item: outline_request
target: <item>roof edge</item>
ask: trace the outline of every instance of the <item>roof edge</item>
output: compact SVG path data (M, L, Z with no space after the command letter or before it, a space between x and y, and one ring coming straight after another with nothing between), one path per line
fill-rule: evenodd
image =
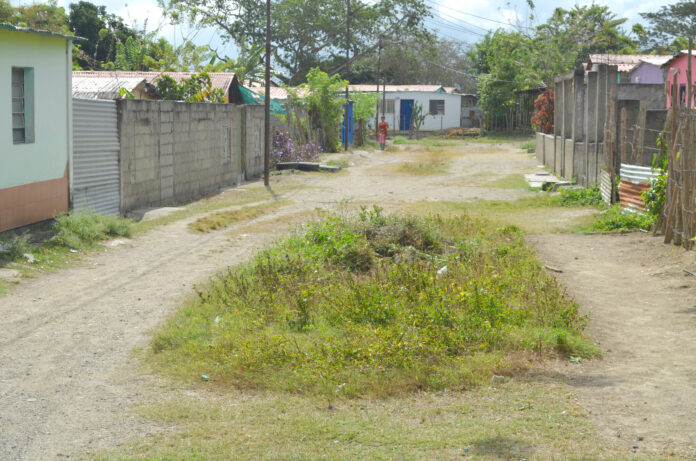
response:
M70 41L77 40L81 40L86 41L87 39L77 36L73 36L61 34L45 30L34 29L26 27L18 26L6 23L0 23L0 29L3 29L16 32L20 32L44 36L56 38L60 38L65 39Z

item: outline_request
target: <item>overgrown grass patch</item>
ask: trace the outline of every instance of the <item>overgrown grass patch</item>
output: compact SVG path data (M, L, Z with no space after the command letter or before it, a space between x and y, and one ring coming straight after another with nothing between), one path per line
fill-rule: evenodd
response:
M194 232L205 233L225 228L240 222L257 218L278 209L291 203L290 201L275 201L253 206L247 206L232 210L228 210L214 213L204 216L189 224L189 229Z
M497 228L483 220L467 217L447 218L385 215L377 208L351 216L334 215L309 224L303 230L262 252L250 263L231 269L211 281L155 334L149 358L155 367L180 378L194 380L204 373L220 386L336 396L391 395L423 389L459 388L487 382L493 373L510 373L509 354L524 351L546 354L593 355L598 351L581 336L585 320L578 315L577 306L563 294L555 279L544 273L516 226Z
M420 145L430 147L448 147L462 145L465 141L460 141L434 136L428 136L417 139L411 139L401 136L395 136L392 141L394 145Z

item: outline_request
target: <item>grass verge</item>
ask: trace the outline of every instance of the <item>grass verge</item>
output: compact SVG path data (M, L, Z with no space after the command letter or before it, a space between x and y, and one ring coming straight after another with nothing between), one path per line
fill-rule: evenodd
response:
M231 226L240 222L257 218L292 203L291 201L274 201L252 206L247 206L237 209L218 212L207 215L189 224L189 229L194 232L201 233L206 233L225 228Z
M218 276L163 326L153 339L149 360L157 369L191 382L204 374L219 386L323 395L328 398L397 395L424 389L462 388L487 382L494 373L511 373L510 353L594 355L599 351L581 335L585 320L578 315L576 304L564 296L555 279L544 273L516 227L495 228L483 220L466 217L452 219L385 216L377 208L352 216L332 216L308 225L305 230L260 253L252 262Z

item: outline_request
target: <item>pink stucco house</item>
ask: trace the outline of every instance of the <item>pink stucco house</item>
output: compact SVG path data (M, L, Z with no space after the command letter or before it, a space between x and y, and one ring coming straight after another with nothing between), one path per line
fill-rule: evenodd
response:
M665 71L665 78L669 81L670 89L669 96L667 99L667 109L676 103L683 107L686 106L687 98L687 71L689 59L691 60L693 85L696 81L696 51L692 51L690 57L688 51L683 51L676 55L662 66ZM677 76L678 94L678 101L671 101L672 88L672 84L675 72ZM690 107L694 107L693 100L690 105Z

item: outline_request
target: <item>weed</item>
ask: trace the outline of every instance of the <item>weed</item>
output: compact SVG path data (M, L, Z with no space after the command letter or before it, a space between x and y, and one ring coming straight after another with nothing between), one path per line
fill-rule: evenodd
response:
M522 143L520 146L523 149L536 149L536 141L534 140L530 140Z
M102 215L86 212L71 212L73 213L56 218L56 228L58 232L54 238L50 241L50 245L72 248L81 248L92 245L100 241L119 236L128 237L132 236L132 221L128 219L115 216Z
M598 219L585 230L588 232L624 232L635 231L640 229L647 230L651 228L655 221L655 216L637 211L628 210L624 210L617 204L600 214Z
M347 169L350 165L350 164L347 160L343 159L339 160L328 160L325 164L332 166L338 166L342 168L340 169Z
M30 251L29 241L31 236L27 233L19 235L7 236L0 236L0 260L4 257L11 261L15 261L21 259L24 254Z
M529 185L522 174L513 174L498 178L485 184L485 188L486 187L501 189L519 189L528 188Z
M223 386L267 389L332 396L390 395L422 389L454 388L488 382L492 373L507 369L506 353L534 348L542 336L542 351L587 356L597 352L581 335L583 323L574 304L564 296L554 279L544 274L516 226L497 228L482 220L465 217L453 219L384 215L379 207L363 208L357 216L332 215L311 223L291 237L260 253L252 262L219 275L155 334L149 356L154 365L173 375L192 379L204 372ZM557 341L558 334L566 335L562 344Z

